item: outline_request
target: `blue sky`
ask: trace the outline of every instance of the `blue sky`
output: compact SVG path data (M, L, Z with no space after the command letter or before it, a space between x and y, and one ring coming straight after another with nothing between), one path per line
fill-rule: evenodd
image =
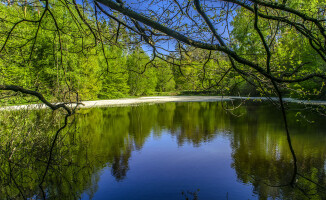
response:
M127 0L129 1L124 1L126 6L136 11L140 12L144 11L147 16L150 14L149 9L156 13L161 14L162 12L162 7L172 6L176 7L175 1L163 1L153 0L147 1L131 0ZM209 41L212 36L211 32L206 32L198 30L201 32L191 34L190 32L189 36L186 32L180 32L183 34L193 39L198 40L205 42ZM161 47L169 51L173 51L177 43L175 40L169 40L171 41L160 42L156 44L159 47ZM229 37L226 30L222 23L214 22L213 23L218 33L225 37ZM208 6L209 8L222 6L221 1L217 0L218 1L201 1L203 6L204 5ZM189 27L195 24L187 17L183 17L179 22L182 24L187 24ZM197 23L204 23L199 21L200 17L196 16L197 13L192 6L189 12L192 18L198 17ZM210 11L206 13L211 16L217 15L215 19L219 18L220 10ZM148 53L148 54L152 54L152 48L148 45L144 44L143 47L144 51ZM157 48L158 51L162 53L169 53L160 48ZM231 13L228 16L228 22L230 22L233 17ZM183 0L176 0L182 5ZM229 23L229 31L232 31L232 28ZM109 12L109 7L105 9ZM81 0L77 0L77 2L82 2ZM155 2L150 5L149 2ZM179 10L177 8L175 11ZM227 43L229 41L224 41ZM154 17L156 16L151 16Z

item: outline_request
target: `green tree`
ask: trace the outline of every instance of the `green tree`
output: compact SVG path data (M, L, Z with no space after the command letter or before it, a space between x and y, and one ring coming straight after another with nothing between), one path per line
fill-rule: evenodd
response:
M172 67L171 65L165 62L161 61L156 61L156 63L154 65L156 66L155 70L156 72L157 80L156 91L159 92L164 92L175 91L175 83L173 74Z
M129 93L133 96L146 95L150 94L154 92L155 92L156 85L157 83L156 72L151 65L149 56L143 51L141 47L137 46L132 50L132 51L130 55L128 55L127 63L127 67L129 72L128 86L129 84L130 89Z
M100 77L100 82L102 83L101 90L98 97L105 99L106 98L119 98L123 97L127 95L129 91L128 80L127 61L127 57L123 51L123 50L117 47L112 47L106 50L107 54L108 54L106 58L102 57L99 58L100 66L102 67Z

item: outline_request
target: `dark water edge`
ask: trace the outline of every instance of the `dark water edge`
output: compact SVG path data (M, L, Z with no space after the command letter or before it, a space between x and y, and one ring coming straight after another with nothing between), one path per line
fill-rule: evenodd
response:
M68 130L62 134L54 152L54 158L44 185L49 199L199 199L309 199L326 199L325 190L308 180L312 181L321 186L326 186L326 129L325 118L296 104L289 105L288 117L293 146L298 158L298 170L305 178L298 177L297 188L287 187L274 187L288 182L292 175L292 159L287 142L280 111L272 105L258 102L249 102L234 110L230 110L237 102L191 102L187 103L170 103L121 107L83 109L71 123ZM37 182L44 169L48 145L51 140L46 141L42 134L51 127L53 133L57 127L39 123L44 111L38 111L31 115L29 124L40 124L35 131L41 132L28 143L22 143L27 150L16 153L10 159L19 161L30 169L10 166L19 187L27 196L42 199ZM15 184L9 182L10 178L2 178L0 196L4 199L21 198L20 193ZM2 150L2 166L1 177L8 175L6 155ZM9 139L2 134L2 141ZM32 148L28 146L39 140ZM47 121L53 119L49 115Z

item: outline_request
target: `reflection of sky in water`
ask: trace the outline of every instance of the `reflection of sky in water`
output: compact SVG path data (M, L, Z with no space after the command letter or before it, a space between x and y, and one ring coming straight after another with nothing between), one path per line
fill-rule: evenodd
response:
M293 161L280 115L273 107L262 104L249 103L234 111L236 115L231 115L224 111L220 102L172 103L126 107L98 108L82 110L76 121L76 131L66 135L54 150L53 158L57 162L53 162L43 186L51 199L78 199L82 193L82 199L179 199L194 198L189 192L195 192L199 189L198 195L199 199L241 199L303 199L301 190L290 187L269 187L288 183L293 174ZM321 185L326 185L326 132L325 118L306 111L307 118L316 122L312 124L305 121L296 121L295 112L288 112L289 125L293 146L297 156L299 172L309 179L298 178L296 184L311 194L312 199L326 199L326 191L320 190L317 185L306 180L310 179ZM27 196L41 199L39 188L40 177L46 167L44 161L48 159L48 154L38 154L49 143L43 138L50 133L48 131L29 139L35 141L42 141L33 151L36 155L20 150L15 155L23 167L13 167L18 182ZM0 181L0 199L15 199L19 193L14 183L7 187L10 176L2 173ZM31 113L29 124L38 123L39 112ZM0 172L9 171L6 157L3 162ZM49 128L40 126L41 131ZM1 151L2 155L6 156L5 152ZM30 144L23 147L30 148ZM15 127L14 120L11 126ZM36 143L32 142L33 149ZM35 178L34 183L30 177Z
M94 159L94 165L99 166L92 178L92 192L84 190L83 199L89 199L88 193L92 199L187 199L193 199L193 195L186 192L195 192L199 189L198 195L199 199L287 199L301 199L303 193L290 187L282 187L278 188L267 186L287 183L292 176L293 168L291 154L289 150L282 120L274 107L250 104L237 110L243 117L237 117L225 113L218 103L172 103L134 107L115 108L94 110L84 119L82 129L83 137L89 137L90 147L93 157L99 155L100 160ZM316 119L317 123L313 125L296 122L295 113L289 113L289 125L291 132L293 145L297 155L300 172L324 185L325 179L325 146L326 138L324 132L326 127ZM299 179L299 184L307 188L316 187ZM323 199L323 195L315 198Z
M182 191L187 192L187 191L194 192L198 189L200 190L198 194L199 199L224 199L228 196L229 199L257 199L252 196L252 187L238 182L235 171L231 167L232 160L231 155L232 150L228 138L222 135L218 135L212 142L203 143L200 147L195 147L191 144L185 142L182 146L178 146L175 136L171 136L165 130L160 137L151 135L146 142L141 150L137 151L133 151L129 163L129 170L125 179L119 182L112 176L110 168L106 167L102 171L97 192L94 196L94 199L186 199L182 195ZM85 192L82 199L88 199L88 195ZM187 194L188 197L193 198L191 195Z

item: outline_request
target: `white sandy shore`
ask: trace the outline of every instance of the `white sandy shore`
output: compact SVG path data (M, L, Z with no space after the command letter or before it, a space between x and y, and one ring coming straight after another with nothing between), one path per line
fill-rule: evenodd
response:
M155 103L176 102L210 102L227 101L239 99L247 100L251 99L252 100L267 100L267 98L261 97L246 97L224 96L225 97L219 96L153 96L151 97L128 98L120 99L107 100L87 101L83 101L81 105L78 106L81 108L86 108L104 106L119 106L139 104L148 103ZM30 109L43 109L48 107L43 104L31 104L29 105L22 105L12 106L0 107L0 110L9 110ZM322 105L326 105L326 101L304 101L293 99L288 98L284 98L284 101L297 103L308 104ZM75 104L72 104L68 106L75 106ZM272 98L273 100L277 100L277 98Z
M152 96L154 97L150 97L128 98L118 99L106 100L86 101L82 101L80 105L79 104L79 108L85 108L105 106L118 106L131 105L147 103L154 103L177 102L210 102L223 101L227 100L231 100L230 98L219 96ZM0 110L8 110L31 109L43 109L48 107L44 104L32 104L28 105L22 105L12 106L0 107ZM73 104L68 105L73 107L76 105L74 104Z

